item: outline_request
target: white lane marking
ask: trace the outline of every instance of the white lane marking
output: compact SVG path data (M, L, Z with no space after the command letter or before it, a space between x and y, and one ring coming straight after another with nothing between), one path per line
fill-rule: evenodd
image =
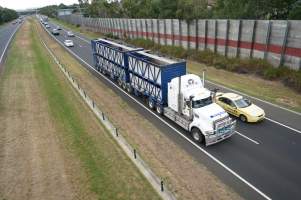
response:
M12 39L16 32L23 23L22 23L18 25L9 39L6 45L2 54L0 58L0 63L2 63L2 60L5 53Z
M274 120L267 117L265 117L265 119L277 124L291 130L301 134L301 131L286 125Z
M144 108L148 111L158 119L173 130L190 143L195 147L201 151L221 166L227 171L231 173L233 175L251 188L259 194L264 198L268 200L272 200L272 199L260 190L250 183L249 182L234 171L228 167L215 157L203 148L193 142L186 136L163 119L162 118L158 116L144 105L127 93L123 90L121 88L108 78L96 70L90 65L76 54L72 51L64 46L61 41L60 41L56 38L50 34L48 35L50 35L62 46L73 55L82 62L113 85L115 87L126 95L138 104ZM49 33L45 28L43 29L45 30Z
M252 139L237 131L235 131L237 134L250 141L258 145L259 143L260 145L260 143Z

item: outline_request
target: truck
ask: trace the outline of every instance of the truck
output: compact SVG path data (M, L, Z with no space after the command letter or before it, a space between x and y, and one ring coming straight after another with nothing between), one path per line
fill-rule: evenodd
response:
M213 92L204 87L204 78L202 79L198 76L194 74L186 74L186 61L179 59L173 59L154 54L146 50L128 45L118 41L114 41L100 38L91 41L94 65L94 69L107 76L118 84L121 88L127 92L145 100L146 105L152 110L172 121L190 134L193 140L197 143L203 143L207 146L217 143L230 137L235 133L236 121L231 118L225 110L213 101Z

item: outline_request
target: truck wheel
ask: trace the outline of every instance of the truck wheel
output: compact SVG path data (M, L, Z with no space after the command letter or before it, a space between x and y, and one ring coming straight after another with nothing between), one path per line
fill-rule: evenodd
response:
M149 98L148 103L149 108L153 110L155 106L154 103L154 101L150 99Z
M161 105L157 105L156 108L157 113L161 115L163 114L163 109Z
M203 136L201 132L198 128L194 128L191 130L191 134L194 141L198 143L202 143L203 141Z
M122 83L122 87L124 91L125 90L127 89L126 83Z
M242 122L247 122L247 117L243 115L240 115L239 117Z
M130 95L131 94L133 90L131 86L129 84L127 87L127 91Z

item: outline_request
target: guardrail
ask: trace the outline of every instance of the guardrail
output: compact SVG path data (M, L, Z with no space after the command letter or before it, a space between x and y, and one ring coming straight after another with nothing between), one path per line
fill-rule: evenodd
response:
M170 190L164 185L164 181L155 174L144 160L141 158L136 149L131 146L122 135L118 128L114 126L104 112L99 109L94 100L87 94L85 90L80 87L80 86L72 76L70 72L63 66L51 50L46 44L40 35L39 36L41 42L45 47L54 60L55 62L76 91L77 91L88 106L93 112L99 120L104 126L113 138L119 145L135 165L161 197L162 199L171 200L175 200L176 198ZM42 26L45 31L53 38L57 40L54 36L50 34L48 30L46 30L44 26ZM60 43L64 48L67 48Z

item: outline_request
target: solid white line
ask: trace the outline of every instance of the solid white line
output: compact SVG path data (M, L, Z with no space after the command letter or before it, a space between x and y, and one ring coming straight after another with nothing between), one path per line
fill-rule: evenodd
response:
M2 60L5 53L12 39L16 32L23 23L22 21L22 23L18 25L9 39L6 45L2 54L0 58L0 63L2 63Z
M284 127L296 132L301 134L301 131L296 129L283 124L279 122L269 118L265 117L265 119L277 124Z
M243 182L259 194L264 198L268 200L271 200L271 198L267 196L267 195L257 188L250 183L249 182L234 171L228 167L215 157L204 149L193 142L186 136L163 119L154 113L144 105L127 93L123 90L111 80L107 78L107 77L100 73L96 70L94 68L72 51L64 46L58 39L53 36L54 35L48 34L50 35L62 46L73 55L89 67L94 71L100 75L118 89L138 104L144 108L148 111L158 119L168 126L186 140L205 154L225 169L237 178ZM43 29L45 30L49 33L45 28Z
M260 145L260 143L248 137L237 131L235 131L237 134L252 142L258 145L259 143Z

